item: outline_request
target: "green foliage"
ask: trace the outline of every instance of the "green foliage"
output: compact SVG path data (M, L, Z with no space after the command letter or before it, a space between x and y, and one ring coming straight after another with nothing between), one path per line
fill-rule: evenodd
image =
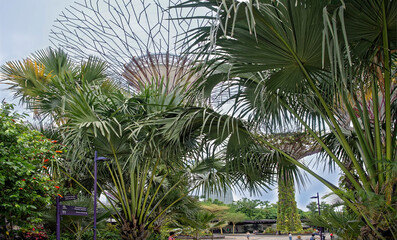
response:
M231 222L233 226L232 232L234 235L235 231L235 227L236 223L241 222L245 220L247 220L248 217L243 213L241 212L231 212L227 214L226 215L224 218L226 221Z
M58 192L59 185L53 180L51 175L55 172L54 166L59 154L57 152L57 145L42 136L39 132L31 130L22 122L22 116L13 112L13 105L3 103L0 109L0 190L0 216L3 234L8 230L3 226L9 226L9 222L24 229L31 229L33 226L41 223L41 211L48 205L53 203L54 198ZM7 224L3 221L7 219Z
M308 214L311 215L318 215L318 207L317 202L313 201L306 206L307 209L309 209ZM320 202L320 212L322 212L331 208L333 207L329 204L325 202Z
M100 227L102 228L97 229L97 240L120 240L120 233L116 226L109 224L107 224L105 228ZM74 233L67 232L63 231L62 233L61 231L61 239L64 240L74 240L78 239ZM91 229L86 229L88 230L83 232L79 239L93 239L93 234L92 227ZM56 240L56 234L51 234L48 239L51 240Z
M264 233L270 234L274 234L277 233L277 229L271 227L267 227L264 231Z
M61 226L62 232L69 233L73 235L75 240L87 239L84 237L87 233L92 232L93 222L93 202L91 197L87 197L79 193L78 199L61 203L71 206L75 206L86 207L88 215L83 217L81 216L70 216L68 215L62 216ZM52 205L46 208L42 215L43 223L46 229L50 230L55 233L56 229L56 205ZM111 212L103 208L99 205L97 212L97 225L98 233L105 232L109 231L106 221L111 217ZM119 233L119 230L115 229L115 232Z
M233 203L233 209L234 211L243 213L247 216L249 220L253 220L258 219L257 216L260 211L260 206L265 205L265 203L259 200L253 200L246 198L245 198L238 200L239 201Z
M75 181L90 195L90 189L85 187L91 185L81 181L93 176L89 167L95 150L101 156L107 157L110 161L100 163L99 180L99 190L109 192L108 199L115 213L113 217L120 226L123 239L145 239L154 232L158 232L169 218L189 206L188 195L193 189L203 186L211 191L214 184L219 190L229 185L223 162L218 158L204 158L201 153L201 147L196 140L199 136L195 135L189 139L188 144L172 144L172 136L167 132L160 131L167 125L166 118L175 116L175 107L182 107L183 94L180 90L168 91L161 85L152 85L142 86L142 91L132 95L120 88L115 86L106 78L104 62L91 58L79 65L70 60L62 50L49 50L39 52L23 62L7 63L1 70L18 97L20 95L29 108L35 109L38 116L52 120L58 124L65 145L70 149L70 161L62 161L63 173ZM35 83L25 86L22 80ZM44 86L41 81L46 81Z
M257 199L253 200L245 198L244 198L235 202L231 205L231 209L232 211L244 213L247 217L246 221L247 220L269 219L276 219L277 217L277 207L275 204L271 204L270 205L268 201L261 201Z
M277 224L277 230L284 232L299 232L303 230L301 223L300 218L296 204L294 190L294 181L291 179L288 180L280 178L279 181L278 191L279 193L278 203Z
M239 212L230 212L226 214L224 218L226 220L229 222L232 222L233 224L244 221L245 219L246 221L248 217L243 213Z
M194 39L206 47L202 54L208 56L207 48L212 49L211 59L208 63L208 78L203 78L196 92L209 91L219 83L239 89L223 102L234 100L236 104L231 111L237 116L248 119L254 130L270 133L287 131L293 128L308 133L322 149L324 169L338 167L343 175L343 183L339 188L312 170L311 166L295 157L290 150L278 147L274 142L258 139L262 143L286 158L290 163L299 167L320 181L342 200L366 224L361 230L362 237L370 236L375 239L397 239L396 179L397 119L396 103L397 95L396 79L397 27L397 2L385 0L358 0L336 1L299 0L225 1L221 4L214 0L200 1L192 0L180 7L191 7L191 3L201 7L206 7L215 13L217 27L203 27L198 29Z
M200 235L207 234L211 233L210 230L218 225L218 222L213 222L216 220L216 216L214 214L204 210L203 210L195 212L192 216L191 214L191 216L178 219L179 221L175 223L175 227L180 227L182 228L184 233L189 235L193 235L196 240L198 240Z
M359 235L361 234L360 229L364 225L362 221L360 221L358 215L351 211L349 212L344 208L340 209L332 207L329 207L322 210L321 215L313 214L309 216L309 224L316 226L323 227L329 231L343 239L350 240L358 239Z

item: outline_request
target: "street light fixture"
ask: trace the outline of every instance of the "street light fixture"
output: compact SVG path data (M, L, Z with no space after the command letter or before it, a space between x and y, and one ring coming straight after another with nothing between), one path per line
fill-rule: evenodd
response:
M96 240L97 228L96 230L97 208L97 161L109 161L110 159L103 157L98 157L97 155L97 151L95 151L94 160L94 219L93 228L94 240Z
M312 196L311 199L317 198L318 212L320 217L321 214L320 209L320 199L319 194L317 191L317 196ZM320 227L320 240L324 240L323 239L322 235L323 231L322 227Z

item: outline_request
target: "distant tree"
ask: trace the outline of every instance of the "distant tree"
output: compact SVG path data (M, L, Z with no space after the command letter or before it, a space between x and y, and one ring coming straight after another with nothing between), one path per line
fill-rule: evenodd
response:
M308 209L309 209L309 215L318 215L318 207L317 202L313 202L315 201L311 202L305 207ZM333 207L329 204L325 202L321 202L323 203L320 203L320 210L321 212L331 208Z
M228 220L224 217L228 215L227 211L231 208L230 207L225 205L211 204L204 204L200 207L207 211L213 214L216 218L217 224L218 222L217 227L219 227L222 235L223 233L223 227L227 226L227 222L224 220Z
M265 219L277 219L277 204L272 203L272 204L269 205L264 209L266 213L266 215Z
M236 223L246 220L248 218L244 213L238 212L231 212L225 215L225 220L226 220L232 223L233 227L232 233L234 234L235 232L235 227Z
M268 203L258 200L253 200L245 198L239 200L232 205L234 205L233 208L236 212L240 212L245 214L248 218L249 219L254 219L257 214L256 212L258 211L259 207L268 204Z
M308 210L309 208L309 213L313 214L317 213L318 215L318 207L316 202L310 202L306 207Z

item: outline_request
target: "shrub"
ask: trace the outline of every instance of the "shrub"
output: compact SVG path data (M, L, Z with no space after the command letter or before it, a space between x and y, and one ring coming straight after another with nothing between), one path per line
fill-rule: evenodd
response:
M57 144L46 138L38 132L31 130L22 122L23 116L13 112L14 106L3 102L0 108L0 210L0 225L7 226L2 228L3 235L14 234L12 229L9 223L16 225L23 230L28 231L41 223L41 210L52 202L52 198L56 195L59 190L58 184L51 179L51 167L58 155Z
M273 234L277 232L277 230L276 229L271 227L267 227L264 232L264 233L268 233Z

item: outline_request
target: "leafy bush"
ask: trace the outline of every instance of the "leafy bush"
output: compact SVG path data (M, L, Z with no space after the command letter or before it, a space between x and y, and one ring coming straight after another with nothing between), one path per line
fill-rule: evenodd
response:
M0 111L0 190L0 226L6 226L1 229L4 235L14 235L10 223L18 226L23 230L29 231L41 222L41 217L40 210L51 203L53 198L59 190L59 186L51 177L51 166L55 164L55 160L58 156L57 145L49 139L45 139L39 132L31 130L22 122L23 116L13 112L14 106L3 102Z
M277 230L276 229L271 227L267 227L264 232L265 233L269 233L273 234L277 232Z

